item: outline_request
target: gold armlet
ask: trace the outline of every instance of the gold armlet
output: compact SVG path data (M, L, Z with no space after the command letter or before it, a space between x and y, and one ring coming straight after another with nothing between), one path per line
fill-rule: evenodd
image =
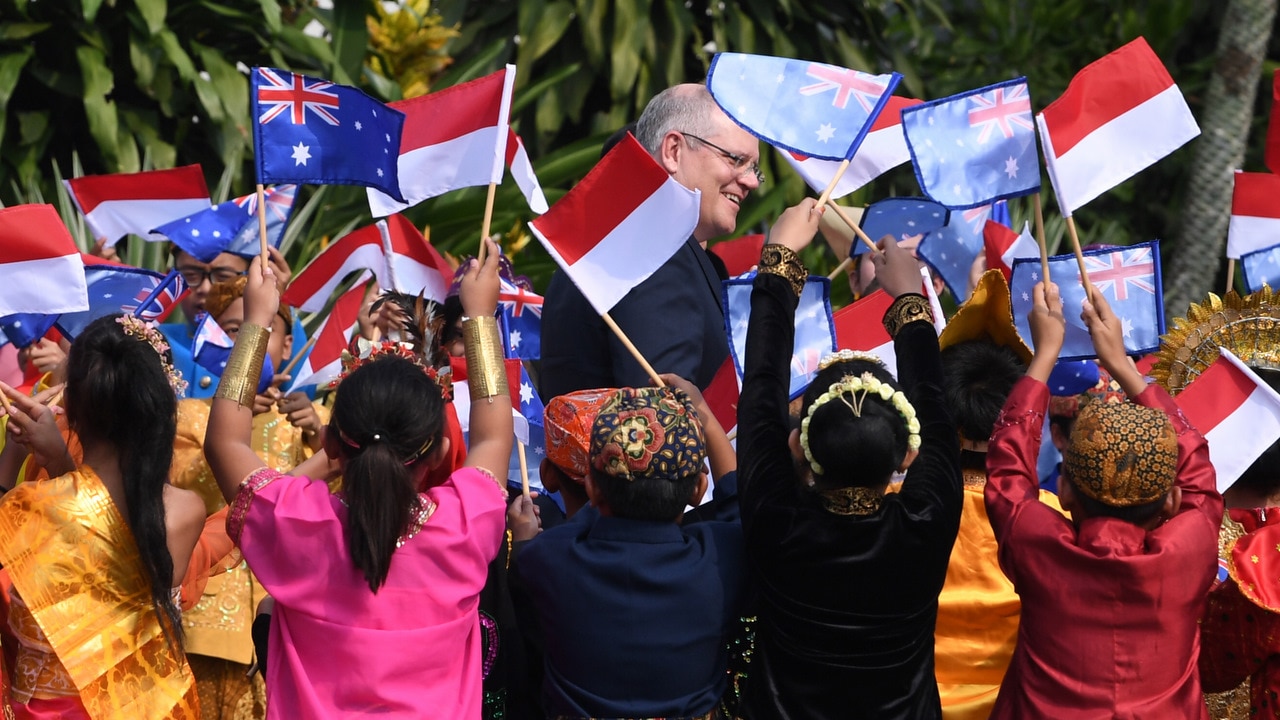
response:
M758 269L758 273L777 275L787 280L791 285L794 292L797 297L802 293L804 285L808 277L808 273L797 254L788 247L778 244L765 244L762 249Z
M509 393L501 342L496 318L489 316L471 318L465 321L462 326L468 375L468 383L472 400L486 399L496 395Z
M891 337L895 337L905 325L918 320L924 320L932 324L933 316L929 302L924 296L912 293L899 296L886 312L883 318L884 326Z
M270 335L269 331L261 326L253 324L243 324L239 330L235 344L221 377L215 397L234 401L242 407L252 407L256 396Z

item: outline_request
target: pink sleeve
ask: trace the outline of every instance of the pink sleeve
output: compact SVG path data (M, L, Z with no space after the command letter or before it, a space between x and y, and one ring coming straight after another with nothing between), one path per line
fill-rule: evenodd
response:
M497 555L505 534L505 521L507 492L504 484L486 470L476 467L464 467L453 472L443 484L427 491L427 496L438 505L437 516L454 516L449 522L457 521L459 534L469 544L485 565Z

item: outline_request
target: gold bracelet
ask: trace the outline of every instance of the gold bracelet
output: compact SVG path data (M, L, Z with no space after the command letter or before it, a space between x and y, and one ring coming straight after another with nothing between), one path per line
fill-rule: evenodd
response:
M928 300L922 295L912 293L902 295L897 298L886 312L883 318L884 326L891 337L895 337L902 328L913 321L924 320L932 324L933 320L932 310Z
M786 246L774 243L763 245L758 270L759 274L774 274L786 279L791 285L795 295L799 297L808 278L808 273L797 254Z
M240 327L236 341L221 377L215 397L232 400L242 407L252 407L255 399L270 335L268 330L256 324L244 324Z
M462 325L471 400L485 399L509 392L501 343L496 317L482 316L468 319Z

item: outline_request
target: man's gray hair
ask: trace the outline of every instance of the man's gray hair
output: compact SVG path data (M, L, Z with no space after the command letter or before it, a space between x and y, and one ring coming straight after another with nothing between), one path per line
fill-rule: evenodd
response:
M663 138L671 131L687 132L700 137L708 138L718 134L717 115L721 112L706 87L699 84L684 84L668 88L654 97L648 104L637 122L636 138L649 153L656 156Z

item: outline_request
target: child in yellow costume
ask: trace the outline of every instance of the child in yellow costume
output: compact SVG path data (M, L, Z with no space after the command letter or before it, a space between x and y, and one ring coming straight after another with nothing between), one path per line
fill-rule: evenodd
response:
M183 614L186 644L197 683L204 719L240 720L265 717L265 692L260 673L248 674L254 658L251 628L258 606L267 595L237 555L233 555L234 566L224 574L210 578L201 596L183 599L196 604ZM318 432L328 420L328 410L299 393L282 396L277 382L256 400L253 425L255 449L262 460L275 469L288 472L311 456L321 441ZM203 455L203 443L212 399L186 399L180 400L171 479L175 486L194 490L203 500L210 517L226 506ZM232 338L243 320L243 276L232 282L214 284L205 302L205 309ZM293 322L286 307L275 318L268 352L276 369L288 361L293 339L288 334Z
M935 638L935 671L945 720L984 720L989 716L1015 648L1021 608L1019 598L998 564L996 541L984 503L986 444L997 416L1012 386L1023 374L1032 354L1015 330L1008 286L998 269L984 272L968 301L957 312L939 338L947 403L960 434L964 495L959 532L950 557L945 583L940 596ZM1053 493L1041 492L1041 500L1057 509L1061 509Z

